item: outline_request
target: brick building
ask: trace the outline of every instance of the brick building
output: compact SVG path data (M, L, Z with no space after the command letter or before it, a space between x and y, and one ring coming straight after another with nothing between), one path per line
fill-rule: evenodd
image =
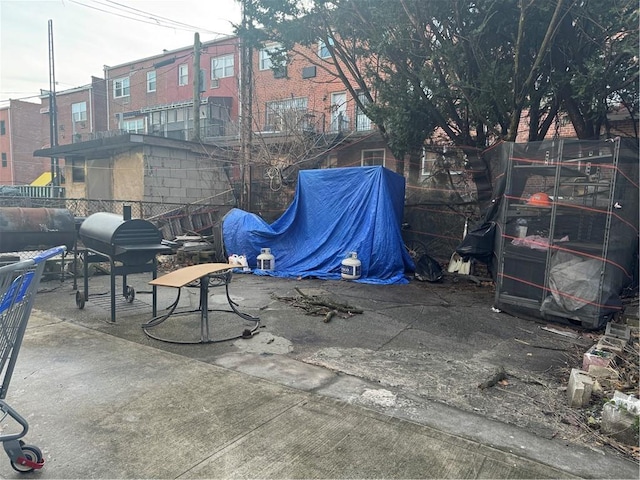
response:
M261 134L302 132L326 136L319 144L327 147L325 166L353 166L382 165L396 171L396 162L372 123L363 113L334 71L328 60L331 54L322 40L309 47L297 46L295 51L287 52L286 65L273 64L270 54L281 47L277 44L267 44L253 56L253 130Z
M40 127L41 105L18 100L9 100L8 106L0 108L0 185L28 185L49 168L50 164L49 160L34 157L33 152L45 144L44 133Z
M85 141L95 138L98 132L103 132L107 130L107 103L105 80L92 75L90 84L62 91L56 93L57 121L57 145L63 145ZM41 95L42 106L41 110L41 132L50 132L50 100L49 95ZM46 134L45 139L47 146L51 146L50 134Z
M115 66L105 66L105 78L108 96L108 129L155 135L184 140L191 138L191 132L194 126L194 47L190 46ZM200 80L199 117L202 137L230 135L236 132L234 125L238 116L238 37L226 37L201 44L199 70Z

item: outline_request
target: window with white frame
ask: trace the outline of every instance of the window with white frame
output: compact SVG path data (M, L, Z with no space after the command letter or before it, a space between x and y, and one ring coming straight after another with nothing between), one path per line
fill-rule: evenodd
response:
M356 104L356 131L367 131L372 130L372 123L371 121L360 107ZM361 91L358 95L358 100L365 106L369 104L369 100L366 95Z
M305 121L307 113L308 97L300 97L283 100L266 102L266 130L274 131L295 130L302 129L306 127Z
M114 98L118 98L127 97L130 95L130 80L128 76L123 78L117 79L113 81L113 92Z
M156 70L147 72L147 92L155 92L157 87L156 78Z
M433 151L428 151L424 147L422 151L421 162L421 176L428 176L432 175L434 165L437 159L439 154Z
M439 147L433 147L423 148L421 162L421 176L432 176L438 172L444 172L452 176L464 174L464 165L465 159L454 152L450 151L446 145Z
M276 53L278 53L282 48L280 44L272 44L265 47L259 51L259 70L270 70L273 66L272 56Z
M144 124L144 119L135 119L131 120L123 120L121 129L129 133L138 133L142 134L145 133Z
M234 74L234 55L232 54L211 58L211 79L213 80L223 78L232 77Z
M188 66L187 64L183 64L178 66L178 84L179 86L183 86L188 85Z
M328 44L321 40L318 41L318 56L323 59L330 58L331 56L330 49L329 51L329 46L333 46L335 44L334 43L333 39L329 38L329 42Z
M87 106L86 102L80 102L71 104L72 114L72 122L81 122L87 120Z
M361 151L361 166L385 166L385 149L368 149Z
M160 111L154 111L156 112L152 112L150 116L150 120L152 125L160 125L164 123L164 119L163 117L164 112Z

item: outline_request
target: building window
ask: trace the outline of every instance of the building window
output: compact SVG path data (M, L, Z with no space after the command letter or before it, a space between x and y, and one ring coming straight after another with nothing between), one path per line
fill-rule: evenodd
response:
M130 81L129 77L124 77L126 78L117 79L113 81L113 90L114 98L118 98L127 97L130 95Z
M281 44L273 44L264 48L259 51L259 70L268 70L272 68L273 64L272 57L282 49Z
M71 160L72 178L72 182L77 183L85 183L85 160L82 158L73 157Z
M144 124L144 119L136 119L132 120L127 120L123 121L121 129L128 133L138 133L143 134L145 133Z
M0 135L5 135L6 133L5 121L3 120L1 121L0 122Z
M211 58L211 79L217 79L231 77L234 75L234 55L232 54Z
M358 105L356 105L356 131L367 131L372 130L372 122ZM366 95L361 91L358 95L358 100L365 106L369 104L369 101Z
M7 167L7 154L3 152L1 155L2 162L2 166L3 168Z
M156 72L155 70L153 71L147 72L147 92L155 92L156 90Z
M347 113L347 97L346 92L335 92L331 94L331 117L330 132L343 132L349 130L349 119Z
M180 86L184 86L188 84L188 64L184 64L179 66L178 71L178 85Z
M433 174L433 168L438 158L439 154L433 151L427 151L424 147L423 149L421 159L421 176L429 176Z
M361 166L385 166L385 149L371 149L369 150L361 150Z
M75 103L71 105L72 111L72 119L74 123L78 122L82 122L87 120L87 106L86 102L78 102L80 103Z
M318 56L323 59L326 59L331 57L330 49L328 48L334 45L334 41L330 38L328 44L323 41L324 40L319 40L318 45Z
M307 111L308 99L305 97L301 97L284 100L268 102L266 104L266 130L271 131L299 130L306 128Z
M164 123L163 118L163 113L165 112L160 111L156 111L151 113L151 124L154 125L160 125Z

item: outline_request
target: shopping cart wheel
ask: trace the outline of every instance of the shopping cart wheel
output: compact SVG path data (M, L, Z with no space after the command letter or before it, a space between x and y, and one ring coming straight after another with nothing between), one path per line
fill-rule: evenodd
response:
M41 450L37 447L33 445L25 445L21 445L22 451L22 457L30 462L33 462L39 464L43 463L43 456ZM13 461L12 459L11 464L12 468L17 471L23 473L33 472L35 468L31 466L22 464L18 461Z
M126 289L126 299L128 303L132 303L134 301L135 297L135 291L133 287L127 286Z
M75 298L76 304L79 309L83 309L85 305L85 301L83 292L77 290Z

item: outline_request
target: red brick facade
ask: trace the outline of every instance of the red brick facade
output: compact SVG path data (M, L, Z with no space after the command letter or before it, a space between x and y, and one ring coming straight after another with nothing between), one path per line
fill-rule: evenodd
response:
M56 92L57 122L58 131L57 144L63 145L85 141L95 138L97 132L103 132L107 130L107 102L105 82L102 78L92 77L92 83L87 85L59 92ZM41 96L42 108L41 127L47 148L51 146L49 106L49 95Z
M105 69L108 98L108 124L110 130L124 130L187 139L187 132L193 125L194 73L194 47L191 46ZM219 40L203 43L200 50L201 87L200 92L200 113L201 127L219 127L222 121L231 122L238 119L238 81L239 69L237 37L227 37ZM228 132L219 129L213 133L224 134Z
M274 111L268 108L268 103L279 101L285 105L289 100L301 99L308 117L300 118L300 122L306 122L305 127L313 128L316 133L356 130L355 120L356 116L355 103L340 80L334 75L317 64L322 62L314 48L300 48L298 53L290 52L285 70L265 68L265 53L259 50L254 53L253 70L253 95L254 103L253 110L254 130L261 131L277 130L280 126L273 121ZM337 116L342 113L341 121L337 122ZM266 48L274 48L268 44Z
M40 126L40 105L33 103L10 99L8 107L0 108L0 185L28 185L49 168L50 163L49 159L35 158L32 153L44 145L43 136Z

